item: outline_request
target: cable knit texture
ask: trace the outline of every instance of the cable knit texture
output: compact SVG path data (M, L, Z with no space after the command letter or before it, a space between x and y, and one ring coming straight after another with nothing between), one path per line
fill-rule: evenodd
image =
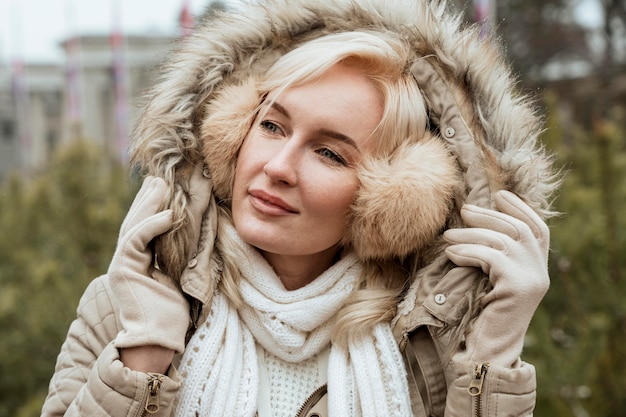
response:
M210 314L206 322L193 336L183 357L181 368L183 382L175 416L199 415L255 416L259 379L254 340L270 353L285 361L299 363L312 358L328 346L336 314L358 283L361 266L353 253L347 255L307 286L293 291L286 290L277 275L259 253L241 240L232 225L227 225L227 231L241 251L239 266L242 275L241 288L244 304L238 312L221 293L215 295ZM372 334L350 342L347 350L332 345L328 364L329 394L329 410L332 415L369 416L410 416L410 402L403 362L389 324L376 325Z

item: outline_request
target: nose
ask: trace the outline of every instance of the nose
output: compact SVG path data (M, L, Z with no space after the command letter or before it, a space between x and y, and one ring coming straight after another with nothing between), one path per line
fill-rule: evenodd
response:
M296 184L298 179L297 170L299 155L299 150L294 139L281 141L272 148L271 155L265 164L263 168L264 173L274 182L278 182L293 186Z

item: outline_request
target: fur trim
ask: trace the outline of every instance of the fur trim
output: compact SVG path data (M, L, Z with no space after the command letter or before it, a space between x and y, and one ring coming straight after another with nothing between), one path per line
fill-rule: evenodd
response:
M361 185L352 209L349 233L346 240L350 242L361 259L371 259L378 260L393 257L403 257L417 251L431 243L444 225L450 209L453 192L459 181L458 173L454 159L439 139L428 137L419 142L401 146L389 159L371 159L365 162L359 174Z
M214 190L217 197L223 200L229 200L232 194L238 152L255 118L261 98L256 88L254 79L250 78L242 84L227 86L207 105L206 112L208 116L203 122L201 130L201 138L203 142L203 154L213 180Z

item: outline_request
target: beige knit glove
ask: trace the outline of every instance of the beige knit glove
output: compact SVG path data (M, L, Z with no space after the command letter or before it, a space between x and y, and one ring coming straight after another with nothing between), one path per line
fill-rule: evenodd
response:
M184 349L185 336L189 323L189 305L175 281L154 268L154 256L149 244L155 237L164 233L172 226L172 210L160 210L168 194L168 188L163 179L156 177L146 177L121 227L118 244L108 271L113 292L118 301L122 328L115 340L115 346L120 349L140 346L155 345L174 350L180 354Z
M513 367L519 363L524 337L532 317L549 286L547 263L549 248L549 229L540 217L516 195L507 191L499 191L495 196L495 203L500 212L469 205L463 207L461 214L468 228L447 230L443 236L450 245L445 251L449 259L460 267L479 267L489 276L493 289L483 298L483 308L466 338L466 349L455 354L454 361L488 362L507 367Z

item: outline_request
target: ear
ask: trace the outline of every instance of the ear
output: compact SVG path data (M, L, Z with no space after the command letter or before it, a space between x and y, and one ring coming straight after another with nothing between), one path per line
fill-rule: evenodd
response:
M421 141L412 143L405 142L390 158L372 159L365 161L359 173L361 185L352 208L348 232L345 243L353 246L358 257L364 260L369 259L379 260L395 257L403 257L418 250L431 243L444 225L452 203L453 192L459 181L456 162L441 140L436 139L429 135Z
M240 148L255 118L261 99L257 89L255 79L250 78L241 84L227 86L214 97L205 108L206 117L201 126L201 137L203 145L202 151L213 181L215 195L222 200L231 198L238 153Z

